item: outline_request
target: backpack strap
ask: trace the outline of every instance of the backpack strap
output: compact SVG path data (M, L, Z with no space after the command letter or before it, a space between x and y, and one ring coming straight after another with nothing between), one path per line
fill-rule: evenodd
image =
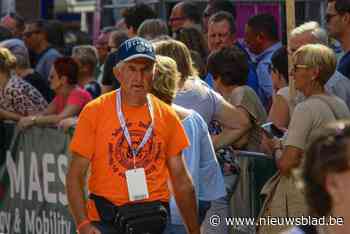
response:
M322 96L313 96L310 98L315 99L317 99L322 101L322 102L326 104L333 114L336 120L338 120L342 118L338 115L336 111L326 97Z

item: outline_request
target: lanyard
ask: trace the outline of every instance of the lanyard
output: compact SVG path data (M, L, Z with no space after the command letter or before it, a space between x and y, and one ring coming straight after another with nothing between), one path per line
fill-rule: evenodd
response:
M137 155L147 142L151 136L153 131L153 122L154 118L153 113L153 106L151 101L149 97L149 95L147 95L147 102L149 113L150 111L151 122L141 142L135 150L132 145L131 138L127 127L123 113L121 109L121 98L120 89L116 89L116 107L117 113L121 127L123 131L124 136L127 141L133 155L134 163L134 168L136 168L136 164L135 159Z

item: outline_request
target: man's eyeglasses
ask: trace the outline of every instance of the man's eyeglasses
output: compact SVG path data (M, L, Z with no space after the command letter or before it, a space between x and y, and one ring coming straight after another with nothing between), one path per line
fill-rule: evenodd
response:
M28 31L23 33L23 36L29 38L27 37L31 37L33 34L40 33L40 31L38 30L34 30L36 31Z

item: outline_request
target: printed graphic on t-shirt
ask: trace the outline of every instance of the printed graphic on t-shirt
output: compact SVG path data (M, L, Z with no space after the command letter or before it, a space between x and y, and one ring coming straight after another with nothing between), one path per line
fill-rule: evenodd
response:
M132 150L129 145L123 133L122 128L117 128L112 134L111 139L108 144L108 163L110 168L112 169L113 173L121 177L125 177L124 171L134 168L134 160ZM139 152L135 158L135 168L144 168L146 175L150 175L154 170L155 172L157 164L161 162L161 155L162 143L158 139L154 131L144 146ZM133 149L137 149L143 139L145 133L149 125L142 122L135 123L131 123L126 120L129 132L131 139Z

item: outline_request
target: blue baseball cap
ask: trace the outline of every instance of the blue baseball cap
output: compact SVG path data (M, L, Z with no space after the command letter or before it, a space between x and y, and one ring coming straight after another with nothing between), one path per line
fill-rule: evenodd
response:
M140 37L134 37L122 43L118 49L116 56L115 63L115 65L119 64L120 62L124 62L129 61L133 59L140 58L146 58L155 61L156 57L153 45L147 40Z

